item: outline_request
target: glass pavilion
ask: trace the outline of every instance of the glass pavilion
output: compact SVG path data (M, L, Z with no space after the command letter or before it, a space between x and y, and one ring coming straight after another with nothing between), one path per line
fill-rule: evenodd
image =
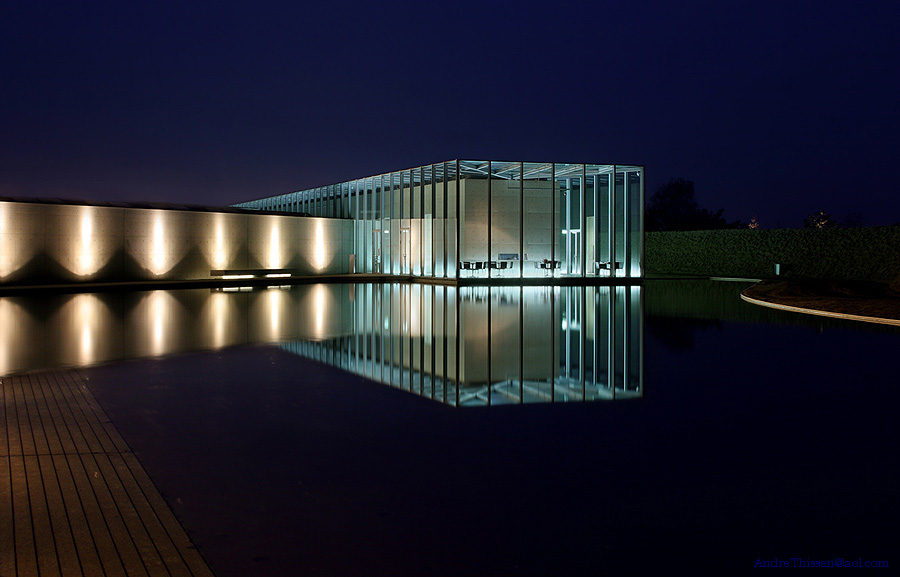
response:
M355 272L443 278L618 277L630 278L643 276L644 166L453 160L236 204L237 207L353 220L353 249Z

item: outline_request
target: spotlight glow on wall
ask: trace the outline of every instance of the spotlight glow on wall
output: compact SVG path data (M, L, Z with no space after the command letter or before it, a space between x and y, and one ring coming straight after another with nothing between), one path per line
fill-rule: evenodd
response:
M151 272L158 275L165 272L165 253L164 238L163 215L161 212L157 212L154 219L151 247L151 261L152 267Z
M320 219L316 224L314 252L315 263L314 264L315 268L320 271L325 268L325 243L323 226Z
M214 268L221 269L225 268L227 264L227 258L225 245L224 228L224 216L221 214L217 214L215 218L215 242L213 260Z
M94 266L94 257L92 244L93 232L93 215L89 207L82 208L80 241L76 259L76 268L75 273L84 276L97 272Z
M12 257L10 253L12 248L5 237L7 230L6 219L7 221L7 204L0 201L0 239L3 239L0 243L0 278L4 277L11 271Z
M281 268L280 236L277 222L273 223L270 235L269 254L269 268Z

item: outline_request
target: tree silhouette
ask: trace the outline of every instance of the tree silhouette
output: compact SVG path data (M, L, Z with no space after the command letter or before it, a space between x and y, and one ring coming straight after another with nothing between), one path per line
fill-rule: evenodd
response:
M723 216L724 209L712 212L700 206L696 199L693 181L678 178L672 179L667 183L659 187L649 200L645 215L645 229L649 231L670 231L703 230L734 228L739 228L743 225L737 221L731 223L727 222Z
M804 228L817 228L821 229L826 228L835 228L839 226L839 223L830 215L823 210L818 211L818 212L811 214L804 220Z

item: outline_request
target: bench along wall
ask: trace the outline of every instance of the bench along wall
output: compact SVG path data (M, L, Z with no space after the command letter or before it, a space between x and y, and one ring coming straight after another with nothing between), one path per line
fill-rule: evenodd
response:
M208 279L212 269L288 268L296 270L298 274L328 274L349 272L348 250L352 233L350 221L310 217L162 209L136 208L0 201L0 286L67 283L195 279Z

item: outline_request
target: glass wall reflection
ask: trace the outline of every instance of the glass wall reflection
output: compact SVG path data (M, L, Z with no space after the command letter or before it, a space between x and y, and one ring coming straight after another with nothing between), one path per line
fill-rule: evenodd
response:
M256 343L279 343L284 349L456 407L518 403L584 401L639 397L643 395L642 290L640 286L564 287L458 287L395 283L391 284L322 284L248 289L151 291L0 298L0 376L45 368L90 365L112 361Z
M361 284L354 287L355 298L350 302L352 334L316 341L300 340L279 345L286 350L339 367L383 383L454 406L478 406L522 403L609 400L643 396L643 330L640 286L568 287L458 287L388 284Z

